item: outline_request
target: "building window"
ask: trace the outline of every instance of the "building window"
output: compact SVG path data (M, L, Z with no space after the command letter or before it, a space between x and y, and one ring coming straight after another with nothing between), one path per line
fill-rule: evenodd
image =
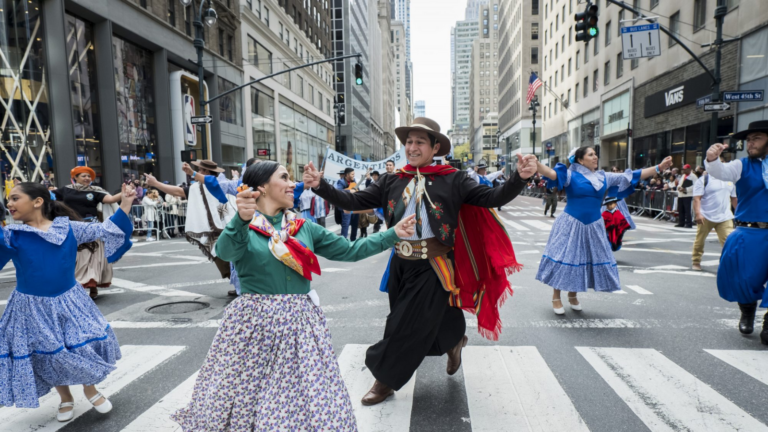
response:
M224 54L224 32L221 28L218 31L218 37L219 53L223 58Z
M283 78L283 85L290 90L292 90L291 83L291 76L292 72L290 72L282 74ZM287 70L291 68L286 64L283 65L283 70Z
M608 21L605 28L605 46L609 46L611 42L611 21Z
M598 55L599 51L599 36L600 34L599 33L594 37L594 41L593 46L594 47L593 51L593 55L596 56Z
M652 9L659 5L659 0L651 0L650 3L650 8Z
M569 27L568 32L568 45L570 46L572 42L572 33L573 27Z
M555 71L554 78L554 85L557 86L558 84L558 71Z
M140 6L146 9L148 8L148 0L140 0Z
M585 99L588 95L588 77L585 77L583 83L583 96Z
M578 50L575 57L575 69L578 70L579 70L579 61L580 53Z
M302 76L298 76L298 91L299 96L304 97L304 80Z
M257 156L262 159L276 160L275 135L275 123L274 98L263 92L262 92L251 86L251 106L252 128L254 155L258 155L258 149L266 149L269 156Z
M610 82L610 61L606 61L604 65L604 85L607 86Z
M176 25L176 2L174 1L169 1L168 4L168 13L167 11L168 19L168 23L173 27L177 26Z
M227 38L227 56L229 61L234 61L234 38L232 35L228 35Z
M555 20L555 30L558 31L559 31L559 25L560 21L559 18L559 14L557 14Z
M233 92L219 99L219 107L220 121L226 122L231 124L242 125L241 103L240 98L241 92ZM218 92L220 94L233 89L237 87L237 85L220 77L218 79Z
M272 73L272 53L254 39L253 37L249 36L248 39L248 61L258 69L268 75Z
M531 26L531 39L534 40L538 40L539 38L539 24L537 23L532 23Z
M73 16L66 15L67 35L73 35L66 40L66 52L70 54L68 68L69 72L71 99L73 115L77 161L77 165L91 167L96 173L96 178L92 179L95 185L103 186L102 178L103 166L102 161L100 119L98 109L98 88L96 78L96 64L95 51L91 49L94 40L92 25ZM35 80L29 80L30 89L45 89ZM13 115L9 113L10 121L14 120ZM34 163L27 166L34 168ZM41 179L33 178L32 181Z
M576 83L575 86L575 93L574 91L575 98L575 102L578 102L579 98L580 83Z
M555 58L557 58L559 54L560 50L559 49L559 43L556 43L555 46Z
M623 57L621 53L620 52L617 56L616 75L617 79L623 76Z
M284 41L283 33L284 31L284 27L282 23L279 23L279 36L282 41Z
M635 58L631 59L631 69L636 69L639 65L639 58Z
M599 70L596 69L593 73L593 92L597 92L599 88Z
M679 11L670 17L669 29L670 33L675 35L679 35L680 27L680 15ZM676 45L678 43L671 37L669 37L669 47Z
M539 0L531 0L531 10L532 15L539 15Z
M156 152L156 131L154 105L154 84L152 76L153 64L153 56L151 52L113 35L114 58L114 66L117 103L118 121L119 145L124 176L132 174L138 175L149 172L154 172L154 156Z
M184 8L184 18L185 32L187 36L192 36L192 13L191 6L188 6Z
M727 5L728 11L729 11L735 8L739 5L740 0L727 0Z
M569 78L571 76L572 66L572 60L570 57L568 60L568 74Z
M618 16L617 35L617 37L621 37L621 30L622 24L620 23L624 20L625 12L624 10L620 10Z
M264 7L264 12L263 17L265 24L269 27L270 12L268 8L266 7Z
M315 101L314 87L312 84L308 84L309 92L309 101L314 107Z

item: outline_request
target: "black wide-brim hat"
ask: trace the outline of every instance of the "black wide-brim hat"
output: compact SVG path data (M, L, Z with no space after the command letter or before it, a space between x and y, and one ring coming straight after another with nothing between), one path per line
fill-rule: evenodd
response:
M419 117L413 120L411 126L404 126L396 128L394 132L403 145L405 145L409 133L414 130L423 131L435 137L436 141L440 144L440 148L434 157L441 157L450 153L451 147L450 139L441 133L439 124L433 120L425 117Z
M603 205L606 205L611 203L615 203L619 201L620 200L616 197L606 197L603 203Z
M736 133L732 135L732 139L742 140L746 139L749 134L757 132L762 132L768 134L768 120L761 120L761 121L750 122L748 129Z
M488 165L483 163L484 164L480 164L475 167L476 170L485 169L489 168L488 167Z

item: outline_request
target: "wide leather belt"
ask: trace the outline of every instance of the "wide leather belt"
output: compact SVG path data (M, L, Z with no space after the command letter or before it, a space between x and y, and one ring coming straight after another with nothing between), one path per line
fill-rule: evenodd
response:
M429 259L444 255L451 251L451 247L441 243L435 238L428 238L430 239L418 240L402 240L395 245L395 249L398 256L403 259L412 260Z
M757 228L768 229L768 223L766 222L749 222L735 221L735 226L746 227Z

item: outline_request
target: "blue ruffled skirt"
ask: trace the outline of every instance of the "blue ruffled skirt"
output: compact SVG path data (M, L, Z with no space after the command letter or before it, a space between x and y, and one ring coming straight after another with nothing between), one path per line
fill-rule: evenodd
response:
M719 293L722 298L728 301L746 304L760 301L760 307L768 307L768 291L766 287L768 280L768 266L765 259L768 255L768 229L744 227L738 227L728 236L722 251L717 276L717 284Z
M101 313L80 283L57 297L46 297L30 295L15 291L11 295L0 322L0 405L24 408L35 408L39 406L38 399L50 392L53 387L68 385L94 385L102 381L115 369L115 365L121 356L118 342L114 333Z
M621 290L617 265L609 243L602 218L588 225L581 222L567 213L563 213L554 223L537 272L536 279L556 289L571 292L585 292L589 287L604 293Z

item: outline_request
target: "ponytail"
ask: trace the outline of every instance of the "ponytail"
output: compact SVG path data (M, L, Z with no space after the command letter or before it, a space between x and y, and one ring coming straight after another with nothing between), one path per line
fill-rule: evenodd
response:
M49 220L53 220L57 217L66 217L73 221L83 221L82 217L74 210L62 202L52 200L50 195L51 193L44 185L30 182L19 183L17 187L32 200L39 198L43 199L43 207L42 212L44 217Z

